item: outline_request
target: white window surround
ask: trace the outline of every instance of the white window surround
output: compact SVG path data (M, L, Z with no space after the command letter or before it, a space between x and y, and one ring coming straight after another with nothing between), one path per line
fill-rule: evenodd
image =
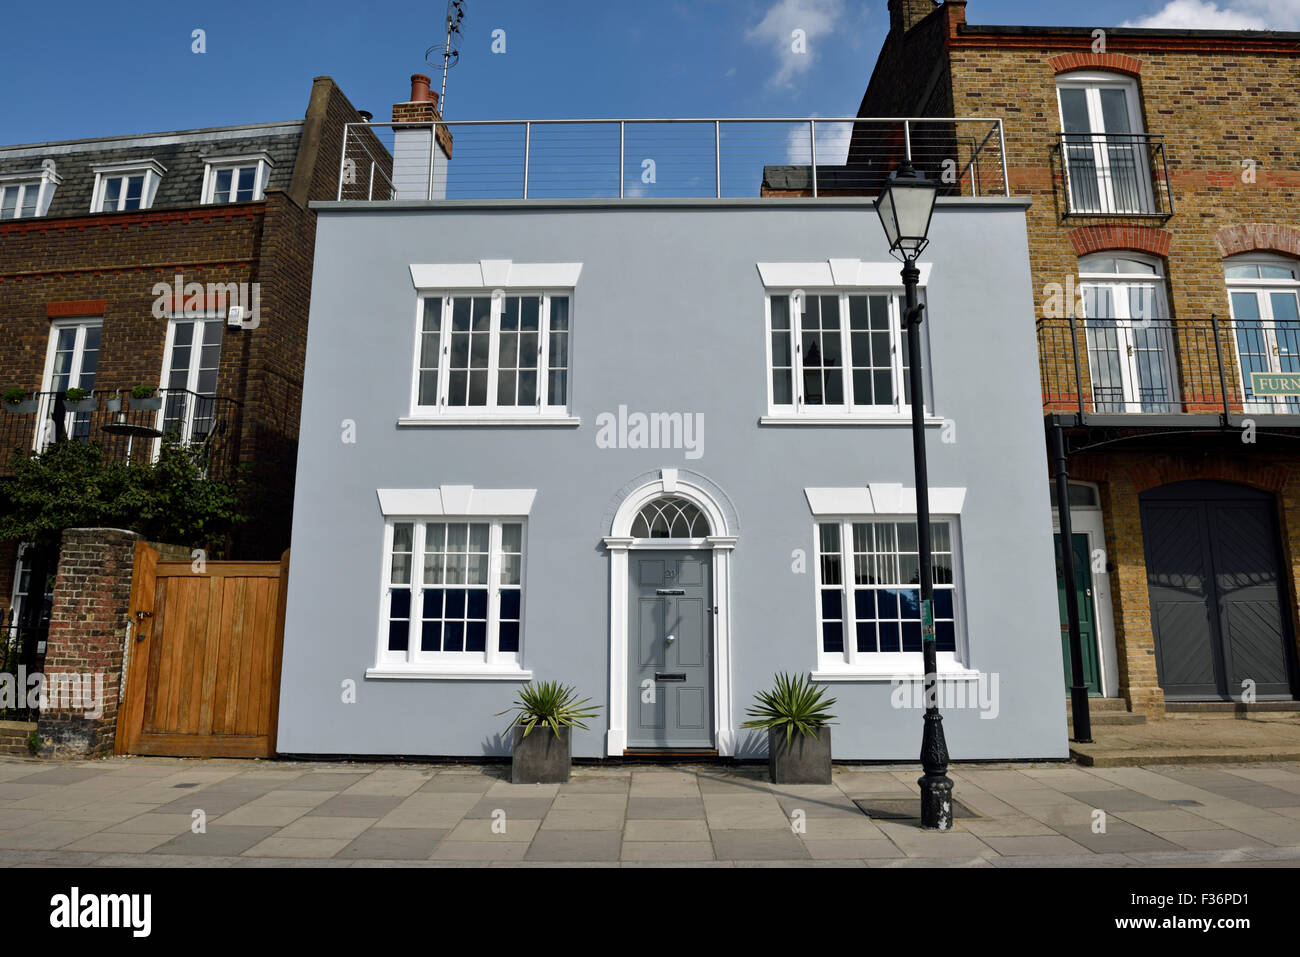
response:
M264 192L274 165L269 154L264 151L250 153L219 155L208 155L203 157L205 164L200 203L205 204L213 204L217 175L220 170L231 169L237 174L239 168L256 167L252 202L264 199Z
M38 218L46 215L56 189L62 182L62 178L49 167L42 167L34 170L13 172L0 175L0 187L15 187L26 186L29 190L34 183L38 190L34 216L29 218ZM19 210L22 204L18 204Z
M818 522L829 520L848 522L882 516L916 517L916 489L893 483L871 483L861 488L804 488L811 512ZM813 682L914 682L924 679L923 655L919 652L874 652L859 658L857 664L815 669L810 673ZM962 544L959 519L966 495L966 488L933 488L929 489L931 519L948 520L953 538L953 581L958 584L954 598L957 645L961 650L965 642L965 606L962 586ZM962 662L956 652L937 652L936 673L942 680L954 681L979 680L980 673ZM819 572L815 570L812 576L814 609L820 609ZM816 637L818 662L822 660L820 627ZM815 521L813 532L815 546L817 531ZM819 554L814 546L811 554ZM851 640L846 631L845 642Z
M916 515L916 488L893 483L870 483L864 487L841 488L805 488L804 492L812 514L816 517L843 515L870 517ZM932 516L960 516L967 492L964 487L937 488L932 486L929 490L930 508Z
M583 263L514 263L510 260L481 260L477 263L455 264L410 264L410 269L413 285L418 292L434 292L445 289L474 290L520 290L542 288L575 289Z
M112 178L140 174L144 174L140 210L148 209L152 204L160 181L167 169L153 159L104 164L98 164L91 167L95 177L90 208L91 213L103 212L106 181Z
M427 296L442 296L449 299L463 294L490 291L495 299L499 295L538 295L548 299L551 295L567 297L569 302L568 353L568 389L564 406L537 406L533 412L522 406L488 410L474 405L436 411L418 405L419 362L414 363L410 414L398 418L397 427L531 426L536 427L578 427L582 418L566 413L572 407L573 333L572 321L576 286L583 263L515 263L510 260L481 260L477 263L449 264L410 264L412 283L418 294L416 311L414 357L420 356L424 301ZM490 339L491 361L494 366L497 359L497 339ZM549 346L548 330L541 330L542 339ZM489 389L495 389L495 377L489 374Z
M767 413L759 418L759 424L765 426L911 426L910 407L893 410L876 406L858 406L849 411L829 410L820 414L803 410L794 411L774 404L772 377L773 368L771 298L799 290L811 296L838 292L859 293L873 292L895 294L904 290L898 262L866 262L856 259L829 259L823 262L791 263L755 263L764 286L765 334L765 351L767 358ZM923 297L932 267L931 263L918 263L920 292ZM932 427L942 426L945 420L929 410L924 417L924 425ZM896 331L900 342L906 331L899 321ZM930 384L926 381L927 398L933 406ZM847 313L840 318L847 336ZM928 342L923 342L923 354L929 358ZM841 367L843 374L848 377L849 369ZM891 303L891 314L898 307ZM797 328L791 316L792 328Z
M452 517L490 517L499 516L528 517L537 493L536 489L483 489L468 485L443 485L436 488L414 489L378 489L377 493L382 514L387 518L402 515L416 515L429 518Z
M383 548L385 564L380 582L381 594L386 594L390 586L388 562L392 553L393 524L397 522L421 523L446 518L482 519L525 523L536 495L533 489L477 489L472 486L444 486L428 489L377 489L381 511L385 519ZM517 681L531 681L534 673L518 664L522 659L522 638L519 652L506 654L502 662L396 662L384 660L387 650L387 614L385 603L381 601L376 664L366 670L366 677L377 679ZM412 590L419 571L414 552L412 556ZM524 527L523 562L527 562L527 531ZM408 640L414 642L418 640L413 628Z
M663 468L659 477L629 492L619 506L603 541L610 558L610 650L609 661L610 695L605 753L609 756L622 756L627 742L628 705L627 694L629 647L629 553L630 549L661 548L711 550L715 612L712 617L714 699L713 706L714 745L720 756L734 755L736 746L730 669L732 638L730 609L731 555L739 538L727 522L726 513L710 492L682 475L674 468ZM714 534L702 539L636 539L631 534L633 521L647 503L665 495L685 499L699 508L707 518Z
M763 285L769 289L794 288L809 289L813 287L830 288L903 290L901 268L897 261L867 262L856 259L829 259L822 262L790 263L756 263ZM916 263L920 273L919 288L927 287L932 267L931 263Z

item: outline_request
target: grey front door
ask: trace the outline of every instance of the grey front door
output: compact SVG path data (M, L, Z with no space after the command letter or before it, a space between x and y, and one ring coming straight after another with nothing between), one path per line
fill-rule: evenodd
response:
M1167 698L1240 700L1248 681L1259 699L1292 697L1293 688L1289 630L1285 619L1275 506L1272 495L1243 486L1204 481L1178 483L1142 493L1140 499L1158 677Z
M629 567L629 716L628 743L629 748L707 748L713 746L711 553L704 551L633 551Z

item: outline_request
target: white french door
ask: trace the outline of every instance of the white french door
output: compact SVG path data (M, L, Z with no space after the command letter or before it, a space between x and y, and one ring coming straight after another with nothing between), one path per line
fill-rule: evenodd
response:
M1080 287L1082 291L1094 411L1101 414L1130 413L1167 414L1182 411L1178 387L1172 326L1169 320L1162 278L1155 264L1128 258L1097 256L1083 260L1080 265Z
M1255 396L1251 373L1300 373L1300 282L1278 279L1275 284L1266 278L1257 282L1229 281L1229 297L1238 357L1239 382L1244 400L1243 412L1259 414L1300 414L1300 396Z
M164 377L165 400L159 413L158 430L173 434L183 444L207 438L215 423L215 405L224 321L219 318L172 319L169 325L165 350Z
M55 441L57 430L52 416L57 395L71 388L80 388L89 392L93 389L97 371L102 325L101 319L80 319L76 320L57 320L52 324L33 448L39 452ZM67 412L64 418L63 426L69 438L86 439L90 433L90 412Z
M1146 142L1139 109L1136 84L1117 77L1108 79L1063 79L1057 84L1063 134L1063 154L1071 213L1152 213L1156 211Z

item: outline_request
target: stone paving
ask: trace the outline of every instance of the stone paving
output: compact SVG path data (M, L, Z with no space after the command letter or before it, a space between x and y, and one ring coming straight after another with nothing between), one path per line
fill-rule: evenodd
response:
M127 758L54 763L0 757L0 866L507 866L568 863L596 866L698 865L999 866L1300 866L1300 762L1232 766L1084 768L1066 765L967 765L954 768L955 794L976 816L959 819L952 833L925 832L911 822L868 818L853 801L916 796L916 767L838 767L829 786L775 786L760 767L578 766L566 785L511 785L505 765L423 765ZM195 811L202 811L206 830L194 833Z

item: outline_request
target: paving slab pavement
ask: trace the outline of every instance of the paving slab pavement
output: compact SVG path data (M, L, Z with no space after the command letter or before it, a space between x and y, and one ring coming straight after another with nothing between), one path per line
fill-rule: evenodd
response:
M915 767L837 767L830 786L771 785L761 767L576 766L569 784L513 785L506 766L333 763L135 758L49 763L35 759L0 757L0 867L520 866L910 866L1035 867L1300 866L1300 761L1184 766L1069 767L1019 764L953 766L954 796L974 812L948 833L924 832L914 820L872 819L853 803L917 796Z

